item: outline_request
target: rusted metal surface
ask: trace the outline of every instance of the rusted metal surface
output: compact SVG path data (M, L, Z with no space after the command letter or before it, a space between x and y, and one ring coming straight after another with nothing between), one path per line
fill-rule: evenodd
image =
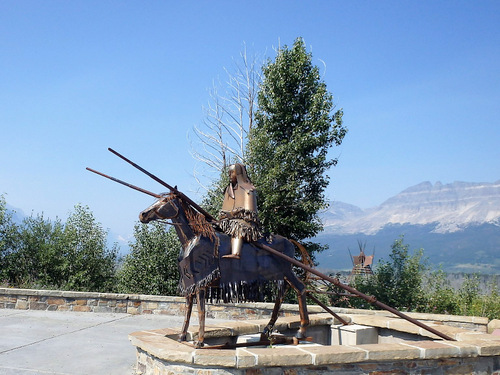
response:
M229 237L222 233L214 231L213 225L218 223L213 217L175 187L171 186L114 150L110 148L108 150L172 191L167 195L159 195L88 168L88 170L126 186L155 197L159 200L139 215L141 222L146 223L155 220L170 219L174 225L183 249L181 260L191 255L192 262L179 262L180 274L187 277L181 280L194 279L194 283L183 285L187 304L185 320L179 340L185 340L195 295L198 304L199 334L196 346L202 346L204 338L205 314L205 298L210 287L227 292L229 298L251 299L251 291L262 283L274 282L279 284L286 282L297 292L301 324L296 337L305 337L306 328L309 323L306 304L305 286L294 274L290 263L257 248L251 243L243 244L248 248L243 254L241 260L221 260L220 256L226 255L230 251ZM276 298L276 307L269 323L265 328L263 334L267 338L271 333L282 302L282 287L278 287L278 294ZM293 256L295 249L293 244L281 236L274 236L273 247ZM201 269L212 263L213 267L200 278L193 279L193 275L198 271L198 263ZM201 223L198 216L203 217ZM193 212L198 211L198 215Z
M177 207L173 207L175 212L172 216L168 215L162 216L157 214L163 207L157 207L153 210L150 208L157 205L168 206L172 204L172 200L167 201L165 195L159 195L99 172L90 168L85 169L133 189L157 198L158 202L147 209L155 213L157 217L152 217L145 221L141 217L141 221L145 222L162 219L171 219L176 225L176 230L183 245L185 255L187 249L191 251L197 246L209 246L211 250L220 246L222 233L217 233L218 240L210 236L206 237L206 244L198 243L199 239L193 232L191 228L193 223L186 221L186 215L182 215L182 219L176 215L183 209L181 204ZM342 283L338 279L326 275L307 265L268 246L261 242L251 242L249 246L253 245L287 261L291 265L297 266L327 282L343 289L352 294L365 300L369 303L394 314L446 340L456 341L450 337L422 323L379 301L375 297L366 295L351 287ZM169 189L176 198L183 201L203 215L212 225L217 223L214 217L181 192L114 150L110 148L108 150L150 177ZM204 293L207 286L220 277L218 276L203 285L196 287L194 292L186 293L189 314L187 314L181 338L185 340L193 299L192 293L196 294L198 304L200 327L198 346L202 345L204 333ZM298 294L299 308L301 315L301 326L298 333L298 337L303 337L309 321L308 319L305 299L307 292L304 286L289 268L291 273L284 278ZM344 324L348 324L330 309L309 292L309 296L324 309L338 319ZM269 335L277 317L276 311L274 311L267 329ZM275 310L279 309L283 297L278 297ZM217 257L218 251L214 251L211 256ZM292 242L286 241L291 246Z
M246 342L238 343L232 343L228 342L224 344L218 345L205 345L198 349L233 349L241 347L263 346L282 345L298 345L301 341L305 341L312 342L312 337L301 338L286 336L271 335L269 339L265 339L257 341ZM191 346L195 345L188 344L187 344Z
M161 219L168 219L174 222L183 250L179 264L181 279L181 289L185 295L188 307L186 311L185 323L180 337L181 341L185 341L194 294L199 302L198 306L200 331L198 337L197 347L202 346L204 337L204 309L203 298L197 297L207 289L207 296L215 292L214 300L242 300L257 300L252 297L255 288L256 292L270 283L277 284L278 289L275 306L270 320L263 333L266 336L271 334L282 300L283 288L279 286L287 283L294 289L297 294L301 324L297 333L297 337L305 337L306 331L309 321L306 305L306 289L304 285L293 272L292 265L286 260L295 253L295 246L282 236L273 236L272 246L290 256L284 259L277 257L255 246L255 243L245 243L242 250L241 259L227 259L223 257L230 252L230 237L223 233L217 232L212 236L198 235L194 234L190 219L191 215L186 213L190 208L181 201L174 193L169 199L163 198L141 212L140 217L143 223ZM210 272L201 272L208 267ZM267 242L265 238L258 241Z
M257 246L277 256L282 258L295 265L302 268L307 271L312 273L321 278L347 291L352 294L356 295L363 299L369 303L394 314L426 330L446 340L455 341L454 339L419 321L414 319L399 311L379 301L373 296L366 295L351 287L340 282L337 278L333 278L322 273L313 268L306 265L273 249L270 247L260 243L253 243Z

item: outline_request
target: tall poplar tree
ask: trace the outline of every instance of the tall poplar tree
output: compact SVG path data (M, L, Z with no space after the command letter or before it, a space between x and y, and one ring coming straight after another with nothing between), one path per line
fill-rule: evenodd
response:
M334 111L333 97L320 77L319 68L312 63L312 55L307 52L303 39L297 38L291 48L285 46L279 49L275 61L269 61L263 68L263 79L258 96L258 109L255 115L255 123L250 132L247 149L249 167L252 179L258 190L259 217L266 230L296 240L304 240L313 237L321 231L323 226L317 212L329 206L324 193L330 179L324 174L330 167L336 165L337 160L328 158L328 150L334 145L340 145L347 131L342 124L342 110ZM319 244L308 242L307 247L311 254L322 249Z

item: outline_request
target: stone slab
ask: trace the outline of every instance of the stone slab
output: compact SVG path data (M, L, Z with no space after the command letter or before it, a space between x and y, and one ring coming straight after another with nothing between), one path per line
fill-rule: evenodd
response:
M292 366L301 366L313 364L313 358L312 354L299 349L299 348L291 346L286 347L260 348L247 348L247 352L257 356L257 367L268 366L276 367L283 366L289 367Z
M406 345L397 343L398 344L382 344L384 345L377 344L359 345L355 347L367 351L367 359L376 361L383 360L407 360L416 359L420 358L420 350L416 348L411 348Z
M434 359L441 358L458 357L460 354L460 349L455 346L445 345L447 344L437 341L408 341L400 343L410 347L420 349L420 358L425 359Z
M313 357L313 364L318 366L325 365L330 365L333 363L354 363L363 361L367 359L367 352L358 348L349 346L333 345L328 346L313 346L300 348L304 351L310 353Z

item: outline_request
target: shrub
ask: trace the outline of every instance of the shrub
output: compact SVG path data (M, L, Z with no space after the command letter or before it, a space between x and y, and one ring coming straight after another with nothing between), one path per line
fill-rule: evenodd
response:
M178 255L181 245L176 234L174 229L167 231L164 224L159 222L153 222L149 224L143 224L137 223L134 229L134 234L135 242L130 244L131 251L125 258L122 266L118 273L118 291L122 293L137 293L159 295L176 295L179 277L178 268Z

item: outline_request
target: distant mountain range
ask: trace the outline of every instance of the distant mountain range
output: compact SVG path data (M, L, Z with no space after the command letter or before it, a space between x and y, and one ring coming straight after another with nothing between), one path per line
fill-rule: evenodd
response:
M368 253L375 251L375 260L383 258L388 261L391 244L402 235L411 249L424 248L424 254L434 266L440 264L446 271L467 272L500 273L500 233L500 181L492 183L479 183L457 182L448 184L424 182L405 190L376 207L364 210L356 206L341 202L332 202L330 209L322 214L325 230L316 239L329 245L330 250L318 255L319 267L332 270L348 269L352 267L349 250L353 255L359 253L359 245L365 246Z

